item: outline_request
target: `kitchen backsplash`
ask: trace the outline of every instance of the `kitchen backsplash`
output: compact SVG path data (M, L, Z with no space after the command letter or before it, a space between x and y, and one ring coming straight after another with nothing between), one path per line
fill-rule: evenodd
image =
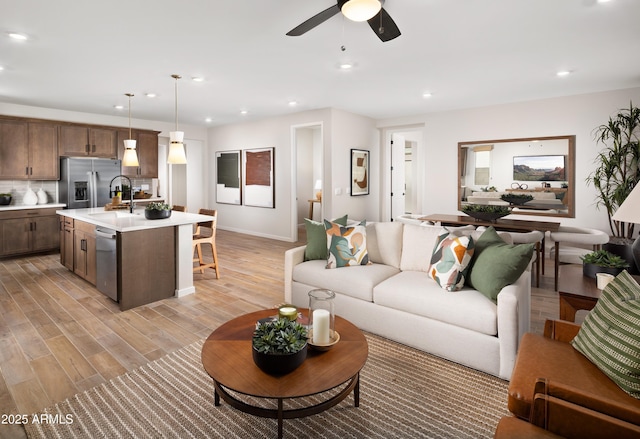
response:
M0 193L10 193L12 197L11 205L22 205L24 196L29 186L36 194L41 187L47 195L48 203L58 203L58 181L45 181L33 180L29 181L23 180L0 180ZM132 178L132 184L135 189L139 189L144 184L149 185L149 189L144 192L152 193L152 179L138 179Z
M20 180L0 180L0 193L10 193L12 197L11 205L22 205L24 196L29 186L36 194L41 187L47 195L47 203L58 203L58 181L44 181L34 180L30 181Z

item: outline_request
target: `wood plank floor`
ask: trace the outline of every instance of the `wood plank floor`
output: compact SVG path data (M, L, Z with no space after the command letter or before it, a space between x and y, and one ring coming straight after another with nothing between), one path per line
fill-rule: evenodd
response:
M277 305L283 301L283 254L286 249L301 245L218 230L217 241L221 278L217 281L212 270L204 274L193 274L197 293L181 298L170 298L152 304L121 312L116 304L60 264L58 253L0 260L0 414L23 414L35 412L106 381L207 336L222 323L244 313ZM545 318L558 318L558 296L553 290L553 268L547 262L547 271L541 282L542 288L532 288L532 331L541 332Z

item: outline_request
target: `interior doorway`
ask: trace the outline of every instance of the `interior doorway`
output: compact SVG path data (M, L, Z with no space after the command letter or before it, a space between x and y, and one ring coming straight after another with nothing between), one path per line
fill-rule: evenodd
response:
M323 202L322 197L325 184L323 176L323 126L320 122L308 124L292 126L292 159L293 163L292 178L292 239L297 242L299 230L304 230L304 218L321 221L323 217Z
M392 221L400 215L405 214L422 214L422 184L424 180L423 167L419 165L423 159L423 126L411 127L391 128L386 130L385 138L384 157L386 162L385 169L383 197L382 208L382 218Z

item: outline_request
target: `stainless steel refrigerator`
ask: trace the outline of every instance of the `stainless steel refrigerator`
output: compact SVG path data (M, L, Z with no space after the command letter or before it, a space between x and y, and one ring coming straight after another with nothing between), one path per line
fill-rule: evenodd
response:
M111 195L109 189L110 182L117 176L121 174L121 161L112 159L84 158L61 158L61 177L59 185L59 201L66 204L68 209L73 209L95 207L102 207L111 201ZM122 182L118 179L113 183L121 186Z

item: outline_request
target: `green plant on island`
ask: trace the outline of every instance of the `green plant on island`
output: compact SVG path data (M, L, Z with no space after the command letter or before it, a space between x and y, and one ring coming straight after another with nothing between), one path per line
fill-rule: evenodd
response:
M602 143L605 147L595 158L596 168L586 179L587 184L593 184L597 191L596 200L596 208L604 207L608 216L612 236L619 242L632 242L634 224L617 221L611 218L640 180L640 108L636 107L630 102L629 109L621 109L614 118L609 117L609 122L595 129L595 138L598 143Z
M506 215L510 213L510 209L505 206L494 205L478 204L469 204L463 206L462 211L465 213L472 212L487 213L502 214Z
M145 210L153 210L162 211L171 210L171 208L167 203L159 202L149 202L145 208Z
M0 193L0 196L3 197L8 197L12 196L11 193Z
M280 355L296 353L303 349L307 342L307 329L302 325L287 318L281 318L273 321L258 323L253 335L252 342L254 349L260 353Z
M610 252L605 250L597 250L580 257L584 264L591 264L603 267L616 268L620 268L622 269L627 268L631 265L621 257Z

